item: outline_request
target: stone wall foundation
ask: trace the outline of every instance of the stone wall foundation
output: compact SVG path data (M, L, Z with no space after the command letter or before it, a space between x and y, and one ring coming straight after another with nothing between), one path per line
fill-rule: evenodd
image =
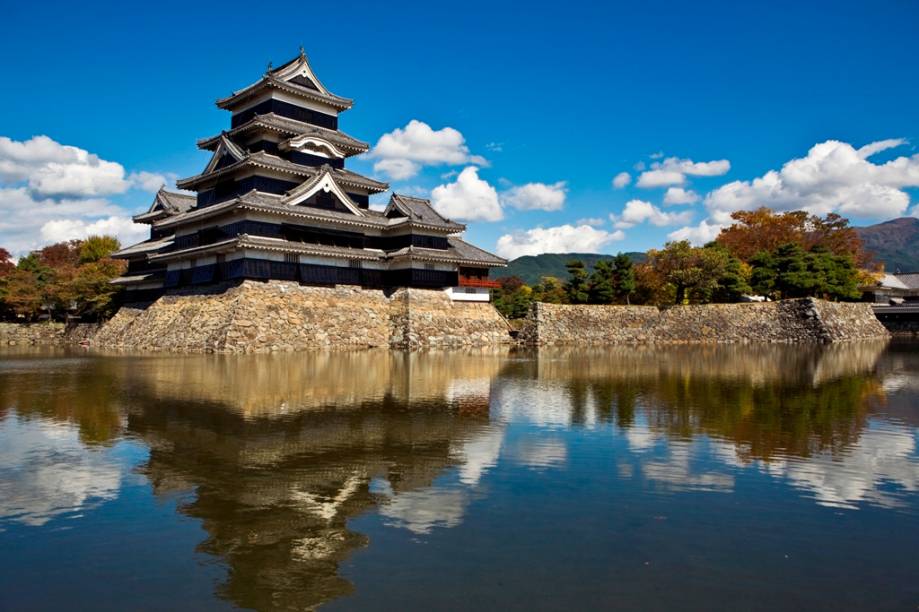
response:
M647 306L620 306L535 304L519 335L520 342L531 345L582 345L778 342L783 343L810 342L828 342L887 337L888 333L875 316L869 303L837 303L807 298L774 302L677 306L661 310Z
M274 281L264 283L245 281L239 284L203 292L179 292L166 295L144 307L124 307L94 336L93 345L97 347L155 351L240 353L288 351L316 348L348 349L374 347L406 348L488 346L511 343L508 324L489 303L455 303L441 290L402 289L392 293L346 286L317 287Z

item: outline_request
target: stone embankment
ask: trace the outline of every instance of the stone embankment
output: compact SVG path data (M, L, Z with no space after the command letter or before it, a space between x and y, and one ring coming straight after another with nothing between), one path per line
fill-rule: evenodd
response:
M44 322L40 323L0 323L0 346L28 346L78 344L90 337L95 333L99 326L95 324L80 323L67 325L56 322Z
M835 303L807 298L764 303L718 304L699 306L677 306L662 310L647 306L616 306L535 304L517 339L527 345L595 345L772 342L786 343L831 342L887 337L889 333L875 317L869 303Z
M454 302L441 290L401 289L390 295L380 291L345 286L333 287L312 287L276 281L266 283L246 282L205 293L180 293L165 295L146 307L123 307L93 338L92 344L97 347L160 351L238 353L293 351L312 348L342 348L391 347L395 348L492 346L511 342L507 323L489 303Z

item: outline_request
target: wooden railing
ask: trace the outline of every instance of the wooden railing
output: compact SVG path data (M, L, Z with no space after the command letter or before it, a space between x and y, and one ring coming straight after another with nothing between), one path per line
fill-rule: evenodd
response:
M500 283L497 281L479 278L463 276L459 276L459 286L464 287L470 287L487 288L491 289L500 287Z

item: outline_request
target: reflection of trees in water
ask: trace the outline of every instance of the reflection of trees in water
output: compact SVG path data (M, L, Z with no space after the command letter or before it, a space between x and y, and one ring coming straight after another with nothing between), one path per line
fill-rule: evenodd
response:
M121 434L123 422L118 401L120 391L118 372L104 364L68 356L64 353L37 349L20 351L3 357L3 368L0 372L0 419L13 410L22 418L36 417L74 424L78 427L80 441L86 444L100 444L112 442Z
M669 349L625 348L597 352L545 350L538 353L540 379L554 381L563 386L570 401L571 422L577 424L595 420L614 423L625 430L634 424L637 410L644 414L650 427L676 438L689 439L700 432L733 440L748 458L768 459L778 453L805 457L822 450L837 452L857 441L871 405L869 398L884 399L881 384L872 371L884 348L883 342L834 346L785 347L773 346L687 347Z

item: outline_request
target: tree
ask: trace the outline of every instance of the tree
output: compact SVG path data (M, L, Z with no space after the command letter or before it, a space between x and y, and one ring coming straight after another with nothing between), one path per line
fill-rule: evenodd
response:
M124 271L124 262L108 258L104 258L99 260L81 265L69 285L69 289L80 315L98 318L110 315L114 300L119 288L110 282Z
M4 301L7 307L18 316L30 320L34 319L41 310L43 298L41 291L42 287L37 275L32 271L18 267L4 277Z
M726 262L725 254L721 252L692 247L689 242L685 241L668 242L661 251L651 250L648 254L650 264L665 282L674 287L674 303L679 304L690 302L708 302L723 272Z
M81 242L76 240L57 243L47 246L33 253L42 264L52 269L57 269L67 267L76 267L80 262L80 254Z
M116 238L109 236L98 236L94 235L89 237L80 244L79 251L79 263L93 263L109 257L120 249L120 243Z
M526 316L532 302L532 289L528 286L519 277L511 276L499 279L500 288L493 290L492 301L496 309L504 316L509 319L519 319Z
M625 301L626 305L630 303L630 298L636 289L636 284L635 269L632 260L627 254L618 253L613 261L613 276L615 280L615 297L618 302Z
M809 252L820 246L835 255L851 257L856 264L866 267L870 262L870 258L866 253L855 229L849 226L848 220L832 212L821 218L802 211L776 213L766 207L751 211L735 211L731 216L735 223L721 231L716 240L732 254L747 263L760 252L775 252L781 245L796 244Z
M15 264L13 263L11 254L5 248L0 248L0 279L6 276L15 269Z
M589 302L588 275L583 262L575 260L567 262L566 267L569 274L569 279L565 284L565 290L568 302L572 304L584 304Z
M807 252L799 244L789 243L777 248L774 253L762 252L756 255L751 262L753 266L752 277L754 288L760 292L782 298L807 297L821 297L827 299L856 299L860 298L859 283L859 272L851 256L847 255L836 255L823 246L815 247L813 251Z
M615 300L616 294L616 280L614 277L614 270L613 263L609 260L598 260L595 265L593 272L589 275L588 288L589 302L595 304L611 304Z
M534 302L551 303L558 304L565 303L566 299L566 294L563 282L558 278L551 276L543 276L540 280L532 289L532 297Z
M721 259L719 266L721 273L714 286L709 297L710 301L722 303L731 303L739 301L742 296L751 293L751 288L749 283L750 273L750 266L745 264L735 257L722 245L716 242L711 242L703 248L713 256Z
M805 211L795 211L778 214L767 208L763 207L753 211L736 211L730 215L735 223L721 231L716 240L735 256L746 262L761 251L774 252L781 244L796 243L803 246L808 216Z

